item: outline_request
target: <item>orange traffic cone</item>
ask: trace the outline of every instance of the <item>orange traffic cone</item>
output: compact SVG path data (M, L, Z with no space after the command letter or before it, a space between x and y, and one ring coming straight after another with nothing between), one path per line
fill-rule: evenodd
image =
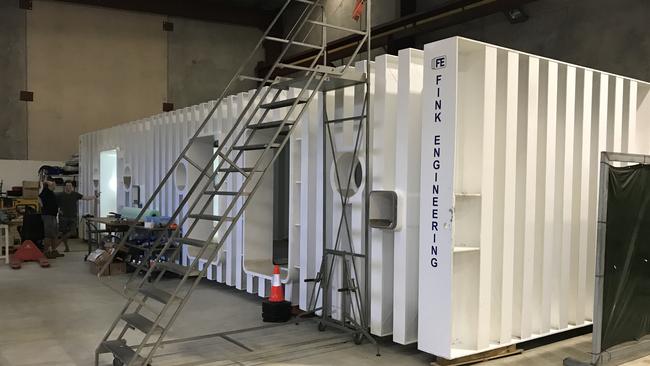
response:
M285 300L283 288L280 279L280 267L276 264L274 267L270 297L268 299L264 299L262 305L262 318L264 322L287 322L291 317L291 302Z
M271 292L269 300L271 302L284 302L284 294L280 279L280 269L279 265L275 265L274 268L272 282Z

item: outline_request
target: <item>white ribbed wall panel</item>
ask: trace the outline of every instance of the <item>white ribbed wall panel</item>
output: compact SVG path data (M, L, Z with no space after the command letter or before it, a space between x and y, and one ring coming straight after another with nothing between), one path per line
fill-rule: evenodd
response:
M374 117L371 131L372 137L372 191L395 191L396 129L396 111L398 80L398 57L388 55L378 56L375 62L375 88L373 108ZM393 333L393 320L394 232L380 229L371 229L370 286L371 293L378 298L372 302L370 314L370 327L373 334L384 336Z
M381 55L372 65L372 171L364 166L366 151L359 151L363 173L371 176L373 190L395 190L398 195L398 226L395 232L375 230L371 231L370 314L372 332L377 335L393 334L394 341L403 344L418 342L419 349L450 359L589 324L593 309L598 152L606 150L650 154L650 84L461 38L452 38L427 45L425 51L401 50L398 57ZM290 140L289 264L283 273L287 299L306 310L313 284L303 282L319 270L324 229L329 242L334 240L343 208L334 181L331 156L323 160L322 109L326 99L329 119L359 115L363 105L364 85L330 92L313 100ZM141 186L141 200L144 204L215 103L209 102L83 135L80 139L80 191L90 193L99 174L99 152L118 148L118 182L129 170L132 177L131 201L135 186ZM208 266L208 278L263 297L268 294L271 264L268 220L248 212L226 241L219 258ZM253 90L226 97L200 135L210 150L209 141L223 141L252 95ZM195 168L184 163L188 178L184 182L176 171L153 205L164 214L170 216L190 187ZM363 247L363 193L366 188L362 182L346 208L357 252ZM353 151L358 123L331 124L340 157ZM253 210L271 216L271 205L262 198L250 203ZM234 173L227 179L224 190L235 190L243 179ZM334 317L339 317L342 303L337 291L333 295ZM218 206L221 214L232 198L220 196ZM323 205L333 215L323 229ZM119 205L124 205L126 190L119 183ZM93 213L92 203L81 203L83 213ZM278 120L283 111L272 111L266 120ZM195 252L185 251L182 260L188 264ZM367 65L361 61L355 67L364 71ZM252 153L239 162L252 161ZM263 228L252 227L256 219ZM295 97L295 89L284 94ZM341 284L337 274L334 287Z
M393 307L393 341L402 344L409 344L417 341L418 275L418 246L414 244L419 242L420 160L421 103L423 72L423 52L414 48L399 51L399 76L397 98L395 144L396 149L395 160L395 188L398 198L398 226L394 234Z
M419 202L427 202L421 211L420 244L420 280L432 285L420 285L419 348L447 358L455 358L590 324L592 310L598 153L604 150L648 154L648 107L639 98L647 100L648 84L461 38L452 38L426 45L423 111L422 185ZM435 174L439 175L440 197L434 198L442 211L450 198L455 200L453 221L446 221L435 212L432 218L432 185ZM454 166L432 167L437 159L443 163L449 138L455 146ZM442 159L435 155L436 136L442 136ZM437 268L430 265L433 244L437 243ZM445 192L446 176L453 177L453 192ZM453 233L451 240L439 239L446 229ZM435 286L441 281L451 287ZM430 306L432 301L439 303L441 307ZM447 245L454 248L449 257ZM443 58L447 61L445 67L440 67Z

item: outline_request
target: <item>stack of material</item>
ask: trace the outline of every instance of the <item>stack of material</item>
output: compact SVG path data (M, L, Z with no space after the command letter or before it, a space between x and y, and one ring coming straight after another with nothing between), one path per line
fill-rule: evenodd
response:
M70 159L65 162L65 166L63 167L64 173L65 174L67 175L78 174L79 170L79 154L73 154Z
M22 188L22 197L25 198L37 198L39 193L39 182L37 181L23 181Z
M89 264L90 272L95 275L99 273L106 263L108 261L111 259L111 253L116 249L111 248L107 250L102 249L98 249L88 255L86 259ZM116 275L126 273L126 263L116 260L110 264L106 271L102 274L103 276L112 275Z

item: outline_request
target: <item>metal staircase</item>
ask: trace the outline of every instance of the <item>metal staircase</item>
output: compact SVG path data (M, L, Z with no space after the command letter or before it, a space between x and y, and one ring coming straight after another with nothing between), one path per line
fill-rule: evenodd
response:
M353 70L351 66L363 48L370 48L369 0L367 6L363 30L351 29L327 23L324 7L325 0L287 0L249 56L239 69L211 110L151 196L135 221L139 221L172 177L176 169L183 161L199 171L199 176L172 215L172 222L178 222L178 227L164 242L160 239L150 250L159 253L152 263L143 261L120 291L127 301L99 344L95 352L95 365L99 365L99 354L112 353L114 365L148 365L202 278L206 275L209 265L199 269L199 259L205 259L207 264L213 262L261 184L262 180L278 157L309 105L317 94L349 86L364 84L369 91L367 74ZM199 164L190 157L189 151L226 96L232 93L236 84L244 80L258 81L259 85L239 115L232 128L223 139L207 164ZM337 67L327 65L327 29L333 29L364 36L347 62ZM276 61L262 79L241 74L250 67L256 53L266 41L283 44ZM300 7L299 18L284 38L271 36L271 31L291 6ZM290 49L304 50L306 48L318 50L318 55L306 66L281 63ZM184 245L198 248L198 253L189 267L173 262L180 257ZM207 237L199 239L191 237L197 225L201 221L213 222L213 228ZM219 197L230 197L222 216L212 214L212 201ZM180 275L173 289L164 289L160 281L167 271ZM226 180L233 175L238 176L239 187L234 190L226 191ZM254 164L244 167L244 153L254 151L258 154ZM140 335L135 345L128 345L125 338L130 329ZM321 30L320 45L307 42L315 28ZM276 76L281 69L303 74L290 78ZM270 112L280 109L283 117L275 121L267 121ZM118 244L118 249L127 246L126 240L134 231L133 225ZM168 263L159 261L164 254L171 259ZM273 136L262 144L259 136ZM99 273L100 279L108 267L110 260ZM155 315L148 317L142 314L144 310ZM181 231L184 226L188 228L182 238ZM287 98L289 92L296 97ZM258 131L267 131L265 135Z

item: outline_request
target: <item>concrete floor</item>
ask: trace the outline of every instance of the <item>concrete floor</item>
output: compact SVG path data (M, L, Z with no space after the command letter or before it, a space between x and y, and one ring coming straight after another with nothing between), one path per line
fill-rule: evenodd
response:
M234 333L225 338L214 333L268 325L260 321L261 308L259 298L227 287L205 281L196 291L187 307L170 333L169 340L153 360L153 366L180 365L339 365L427 365L434 358L418 351L414 346L399 346L387 341L382 342L381 357L375 357L375 348L368 344L357 346L345 335L332 330L319 332L312 321ZM27 264L20 270L11 270L8 266L0 265L0 366L87 366L93 364L95 347L125 301L90 273L83 259L85 248L81 243L74 243L73 252L53 261L51 269L43 269L32 263ZM485 363L485 365L561 365L564 358L570 356L586 360L590 346L590 334L528 351L520 355ZM100 365L110 365L112 358L108 355L101 355ZM650 360L643 360L634 365L650 365ZM178 340L201 335L190 342Z

